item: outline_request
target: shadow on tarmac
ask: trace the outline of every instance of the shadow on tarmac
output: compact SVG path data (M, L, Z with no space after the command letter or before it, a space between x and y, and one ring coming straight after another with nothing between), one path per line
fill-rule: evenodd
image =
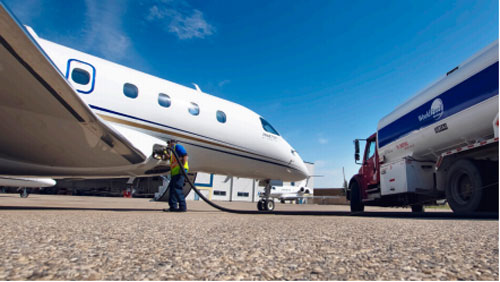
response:
M272 215L292 215L315 216L340 216L363 217L390 218L426 219L450 219L454 220L459 219L470 219L499 220L499 213L468 213L462 214L450 212L425 212L421 213L405 212L366 212L354 213L343 211L277 211L269 212L250 210L237 210L239 214ZM0 210L49 210L72 211L102 211L125 212L163 212L162 209L121 208L97 208L75 207L51 207L29 206L0 206ZM188 210L188 212L204 213L216 211L198 210Z

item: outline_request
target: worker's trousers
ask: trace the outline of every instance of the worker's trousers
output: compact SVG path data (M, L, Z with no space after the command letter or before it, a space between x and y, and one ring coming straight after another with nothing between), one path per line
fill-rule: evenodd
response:
M177 209L185 211L187 208L185 198L183 193L184 179L185 179L184 175L180 174L173 176L172 177L169 184L169 205L171 210L175 210ZM179 207L176 206L179 205Z

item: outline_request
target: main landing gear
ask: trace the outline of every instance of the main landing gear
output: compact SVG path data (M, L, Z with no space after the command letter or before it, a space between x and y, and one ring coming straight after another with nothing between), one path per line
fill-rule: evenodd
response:
M264 193L262 197L258 202L257 205L258 210L261 211L273 211L275 206L274 200L269 197L270 196L271 186L269 181L266 181L266 184Z
M27 198L29 195L31 191L27 188L20 188L19 187L18 192L21 198Z

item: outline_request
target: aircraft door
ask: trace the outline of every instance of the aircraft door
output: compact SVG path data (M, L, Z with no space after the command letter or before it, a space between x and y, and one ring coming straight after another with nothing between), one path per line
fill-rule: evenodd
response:
M96 70L91 64L78 60L74 59L70 59L68 62L66 77L68 80L79 93L86 94L90 94L94 90Z

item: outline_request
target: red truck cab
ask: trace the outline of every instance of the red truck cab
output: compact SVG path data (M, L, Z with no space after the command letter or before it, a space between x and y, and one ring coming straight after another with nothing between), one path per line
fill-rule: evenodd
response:
M358 139L354 140L355 146L355 157L356 163L362 165L358 173L351 178L346 195L351 204L351 212L362 212L364 208L363 200L367 198L367 190L371 191L376 189L380 191L380 173L379 158L377 150L377 136L376 133L371 135L368 139ZM362 162L358 162L360 159L359 140L366 141Z

